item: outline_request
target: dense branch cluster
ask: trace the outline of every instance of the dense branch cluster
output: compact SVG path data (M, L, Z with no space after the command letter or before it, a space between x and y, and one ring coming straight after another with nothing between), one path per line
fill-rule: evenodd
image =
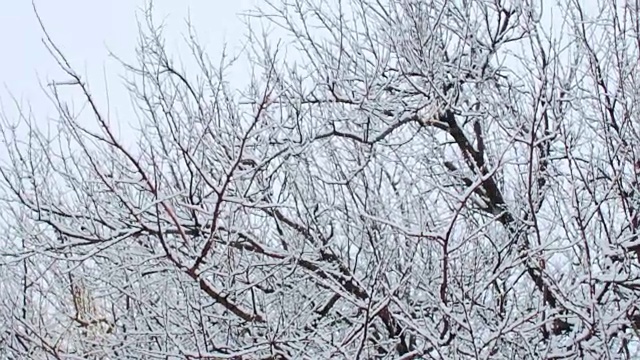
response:
M50 96L59 113L48 131L36 118L2 119L4 161L0 166L0 205L4 209L0 242L0 357L11 359L533 359L636 358L640 325L640 196L638 192L640 128L640 9L632 2L566 0L561 2L487 0L285 0L264 5L248 15L252 83L241 90L227 74L232 61L215 67L193 37L189 44L196 66L184 69L166 52L160 30L148 11L135 64L123 64L129 75L127 84L138 116L128 137L118 136L109 112L47 35L47 45L67 77L51 87ZM63 87L77 90L87 106L77 113L61 93ZM269 23L274 32L261 38L252 25Z

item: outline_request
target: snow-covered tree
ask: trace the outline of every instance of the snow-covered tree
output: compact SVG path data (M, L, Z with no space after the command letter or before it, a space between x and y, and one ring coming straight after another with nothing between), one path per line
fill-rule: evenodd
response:
M148 11L136 62L123 64L129 75L127 84L138 116L128 137L118 136L106 107L49 38L47 45L67 77L48 87L59 114L45 129L24 116L2 120L3 145L9 160L1 165L3 222L0 274L0 354L9 359L531 359L636 358L640 325L640 261L638 177L640 173L640 16L637 2L604 0L348 0L285 0L264 4L246 16L250 48L240 56L250 64L251 85L240 88L227 74L234 61L215 65L194 39L189 42L195 66L185 68L166 52L160 30ZM63 87L78 90L86 103L79 113L61 93Z

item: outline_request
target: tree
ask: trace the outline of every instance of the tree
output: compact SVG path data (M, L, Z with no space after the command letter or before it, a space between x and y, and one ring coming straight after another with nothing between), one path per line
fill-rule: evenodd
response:
M54 131L46 132L26 120L19 124L5 118L2 130L9 159L0 169L5 190L6 238L3 258L2 341L7 358L372 359L513 359L630 358L637 356L640 304L637 176L640 169L638 126L640 33L637 4L599 0L591 13L580 0L565 0L554 6L533 1L471 0L334 1L320 0L289 0L265 5L248 15L252 85L239 90L225 74L232 61L215 67L193 37L189 44L198 67L183 71L164 49L161 33L148 11L137 64L123 64L130 74L129 88L138 113L137 143L125 142L116 135L102 105L50 38L47 44L68 78L50 88L59 116ZM91 114L75 114L58 89L68 85L80 91ZM263 36L251 30L267 22L275 30Z

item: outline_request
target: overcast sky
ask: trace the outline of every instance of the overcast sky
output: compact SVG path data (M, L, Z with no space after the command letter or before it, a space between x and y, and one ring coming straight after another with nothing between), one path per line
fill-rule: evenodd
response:
M36 0L35 5L52 38L63 51L77 71L88 78L94 92L103 95L105 88L105 77L108 82L110 99L115 108L129 106L126 95L118 87L122 67L107 55L109 50L127 60L132 58L137 39L137 17L146 4L147 0L119 0L99 1L77 0ZM15 111L10 94L14 96L24 105L29 104L40 121L54 114L38 82L45 83L52 80L65 80L41 41L43 34L38 24L31 1L23 0L1 0L0 5L0 50L3 55L0 59L0 100L4 107L5 115L12 116ZM186 19L190 16L202 42L214 60L220 52L225 41L232 47L242 40L244 27L238 14L253 4L252 0L215 1L199 0L184 1L166 0L155 0L154 4L156 19L163 19L167 26L165 33L171 54L175 52L186 30Z

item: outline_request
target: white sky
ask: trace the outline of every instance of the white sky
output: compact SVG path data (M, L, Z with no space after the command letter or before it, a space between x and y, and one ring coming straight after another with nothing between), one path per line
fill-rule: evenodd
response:
M79 73L89 80L93 93L104 100L106 78L108 82L111 109L121 116L126 107L130 107L127 94L117 87L122 83L118 76L123 73L121 66L107 55L109 50L126 60L132 60L138 32L136 16L140 17L140 10L146 6L146 0L120 0L98 1L76 0L35 0L35 5L49 33ZM0 0L0 50L3 55L0 59L0 103L6 116L15 116L15 107L12 103L11 94L25 106L30 106L38 121L46 121L47 117L55 115L49 101L43 92L40 85L52 80L66 81L41 41L43 34L38 24L31 1L25 0ZM165 34L170 55L177 55L177 48L187 31L186 20L190 16L201 41L206 48L213 61L217 60L225 42L232 51L243 39L245 29L238 14L254 5L254 0L191 0L187 1L155 0L155 19L164 21L167 26Z

